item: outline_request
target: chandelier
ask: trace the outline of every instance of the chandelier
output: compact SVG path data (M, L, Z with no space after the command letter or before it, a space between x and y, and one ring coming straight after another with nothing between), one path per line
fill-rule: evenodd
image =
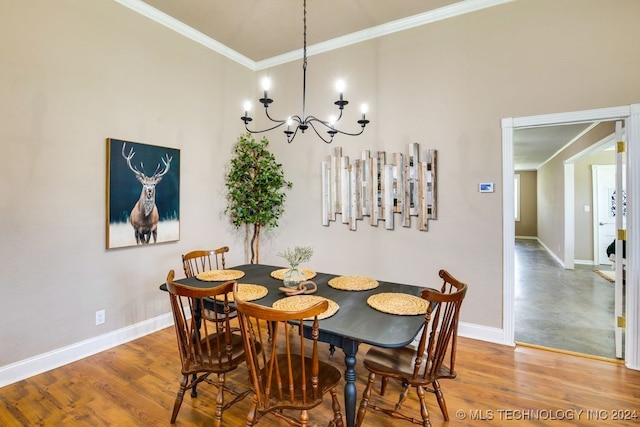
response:
M333 103L338 107L338 115L330 117L329 120L322 120L312 115L306 116L306 82L307 60L307 45L306 0L302 3L304 8L303 21L304 30L303 35L303 76L302 99L302 114L291 116L286 119L276 119L270 116L268 108L275 101L268 97L269 81L266 77L263 81L264 96L258 100L264 107L266 117L275 125L262 130L255 130L249 129L248 124L253 120L248 113L250 109L250 103L245 103L245 112L241 119L244 123L246 130L251 133L261 133L273 130L286 124L286 130L284 130L288 143L291 143L299 131L303 133L310 128L327 144L331 143L336 134L341 134L351 136L357 136L363 133L365 126L370 122L366 118L367 107L364 103L361 108L362 117L357 121L361 128L359 132L348 132L337 129L336 124L342 117L344 108L349 102L343 98L344 84L341 80L336 84L339 92L339 99ZM327 136L322 135L321 131L326 131Z

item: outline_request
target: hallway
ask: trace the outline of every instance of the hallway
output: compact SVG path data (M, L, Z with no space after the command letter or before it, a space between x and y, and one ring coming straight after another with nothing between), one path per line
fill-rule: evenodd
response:
M615 359L614 334L614 285L594 272L594 266L576 265L574 270L564 270L537 240L527 239L516 239L515 244L515 342L530 344L562 350Z

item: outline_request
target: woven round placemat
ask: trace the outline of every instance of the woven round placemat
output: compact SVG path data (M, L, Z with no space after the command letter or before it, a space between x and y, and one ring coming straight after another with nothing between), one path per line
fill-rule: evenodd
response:
M256 300L262 298L268 294L268 289L261 285L254 284L238 283L238 295L240 300L247 301L251 301ZM228 296L229 301L234 301L234 296L232 292ZM218 295L215 299L223 301L224 299L224 295Z
M197 279L204 281L223 281L234 280L242 277L246 274L239 270L210 270L199 273L196 276Z
M360 276L342 276L333 278L328 281L328 285L336 289L350 291L360 291L373 289L379 286L379 282L377 280L366 277Z
M402 293L380 293L370 296L367 300L367 304L377 310L385 313L399 315L415 315L426 314L428 307L428 301L416 296Z
M285 268L281 269L275 270L270 273L271 277L278 280L284 280L284 276L285 272L289 270L288 268ZM305 276L306 280L310 280L318 274L314 271L309 269L299 269Z
M329 302L329 306L327 310L319 315L318 316L319 320L333 316L339 310L339 305L332 300L320 296L312 295L295 295L275 301L272 306L275 309L287 311L298 311L309 307L320 301L325 300Z

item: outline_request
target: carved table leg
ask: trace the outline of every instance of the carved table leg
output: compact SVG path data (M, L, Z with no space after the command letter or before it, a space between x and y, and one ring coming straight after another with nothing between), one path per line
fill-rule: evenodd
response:
M344 392L346 421L347 427L354 427L355 423L356 401L357 394L355 382L356 378L356 373L355 369L356 363L356 356L358 349L359 343L355 341L347 339L344 339L342 346L345 356L345 363L346 369L344 374L345 382L345 388Z

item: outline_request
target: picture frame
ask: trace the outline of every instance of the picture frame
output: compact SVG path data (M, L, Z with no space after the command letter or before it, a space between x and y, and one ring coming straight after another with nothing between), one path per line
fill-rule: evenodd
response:
M178 241L180 236L180 150L178 149L116 139L107 138L106 219L106 248L109 249Z

